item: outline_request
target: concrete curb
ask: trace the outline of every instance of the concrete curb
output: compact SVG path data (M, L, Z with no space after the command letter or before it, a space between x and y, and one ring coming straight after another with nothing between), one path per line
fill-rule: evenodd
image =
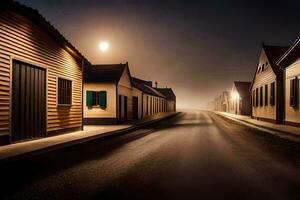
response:
M85 143L94 140L104 138L115 135L115 136L123 134L140 129L145 127L174 117L180 114L181 114L181 112L177 112L160 118L147 121L134 125L131 126L127 128L121 129L115 131L111 131L97 135L94 135L89 137L77 139L76 140L68 141L64 143L54 145L29 152L28 152L14 156L5 158L0 160L0 166L7 164L11 162L28 158L32 157L49 152L69 147Z
M258 129L258 130L270 133L274 135L276 135L282 138L289 139L294 141L296 140L292 139L289 137L287 136L292 136L293 138L297 138L296 142L297 141L300 142L300 136L296 134L290 132L279 130L277 129L264 126L252 123L242 119L236 119L236 118L221 114L221 113L216 112L214 113L220 116L228 119L239 123L245 125L249 127ZM282 135L279 134L283 134L287 137L285 137Z

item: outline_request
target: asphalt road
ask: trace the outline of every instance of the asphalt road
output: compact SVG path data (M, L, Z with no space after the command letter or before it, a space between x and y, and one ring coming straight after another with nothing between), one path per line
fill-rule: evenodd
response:
M157 199L300 199L300 144L290 141L240 125L209 112L199 111L190 111L168 120L144 129L123 135L106 138L58 151L14 163L1 169L1 199Z

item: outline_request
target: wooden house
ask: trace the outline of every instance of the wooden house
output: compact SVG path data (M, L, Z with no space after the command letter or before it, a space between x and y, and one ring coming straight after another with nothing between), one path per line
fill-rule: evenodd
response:
M84 58L76 48L69 42L42 16L35 10L20 4L14 1L6 0L0 2L0 143L6 143L43 137L61 132L80 129L82 128L82 70L83 64L89 64L88 60Z
M167 103L167 112L176 112L176 96L172 89L173 88L155 88L166 97Z
M143 118L163 112L167 112L167 100L165 96L158 90L157 89L152 87L152 82L143 80L137 78L133 78L132 80L133 86L133 98L136 98L138 103L136 109L134 109L137 113L135 118Z
M252 103L252 118L268 121L276 123L283 123L284 109L284 102L283 91L284 83L283 70L275 63L283 54L289 47L273 46L263 45L260 52L258 63L254 77L251 85Z
M248 82L234 81L234 83L231 91L230 104L229 112L234 114L243 115L249 115L250 117L251 111L251 101L250 90L251 82Z
M83 100L84 108L84 124L114 124L127 121L133 119L133 115L132 111L133 107L132 102L135 101L132 97L132 80L128 65L128 63L124 64L96 65L87 66L84 70L84 96Z
M278 64L284 71L284 75L285 87L284 91L285 102L284 107L285 105L284 120L285 124L300 126L300 119L299 96L299 89L300 67L300 38L298 38L295 42L282 56L277 62L277 66Z

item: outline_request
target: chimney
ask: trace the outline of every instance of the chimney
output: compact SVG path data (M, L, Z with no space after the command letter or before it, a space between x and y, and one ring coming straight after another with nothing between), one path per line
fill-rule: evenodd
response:
M155 86L157 89L157 81L155 81Z

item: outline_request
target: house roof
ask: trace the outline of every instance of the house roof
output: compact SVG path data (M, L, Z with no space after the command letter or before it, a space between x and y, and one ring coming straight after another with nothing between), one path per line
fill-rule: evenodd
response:
M239 94L240 97L245 97L249 95L250 94L249 89L250 91L251 82L238 81L234 81L234 86Z
M270 65L272 69L276 76L279 75L282 71L278 65L277 66L277 61L284 53L288 48L287 46L277 46L267 45L263 44L262 47L262 51L263 49L268 59ZM249 89L251 90L255 80L255 78L257 74L258 67L257 67L254 75L252 81L251 85Z
M126 64L116 64L96 65L92 65L84 68L84 74L83 78L85 83L118 83L124 71L128 66L127 62Z
M155 88L151 87L150 88L149 81L146 81L141 79L135 78L133 76L132 81L132 83L134 87L138 89L147 94L159 97L166 98L162 93Z
M272 69L277 76L281 68L276 64L276 63L281 56L287 51L289 47L285 46L277 46L263 45L263 48L267 57L272 68Z
M167 100L177 101L176 100L176 96L172 89L173 88L157 88L157 90L163 94L165 97L166 95Z
M299 58L300 58L300 37L298 37L291 47L283 54L277 62L276 64L283 68L285 68L287 67Z
M35 9L28 7L17 2L12 0L1 0L0 3L0 12L4 11L9 10L13 11L29 19L44 30L46 33L53 37L53 39L57 42L79 62L83 60L85 64L90 65L91 63L73 46L60 32Z

